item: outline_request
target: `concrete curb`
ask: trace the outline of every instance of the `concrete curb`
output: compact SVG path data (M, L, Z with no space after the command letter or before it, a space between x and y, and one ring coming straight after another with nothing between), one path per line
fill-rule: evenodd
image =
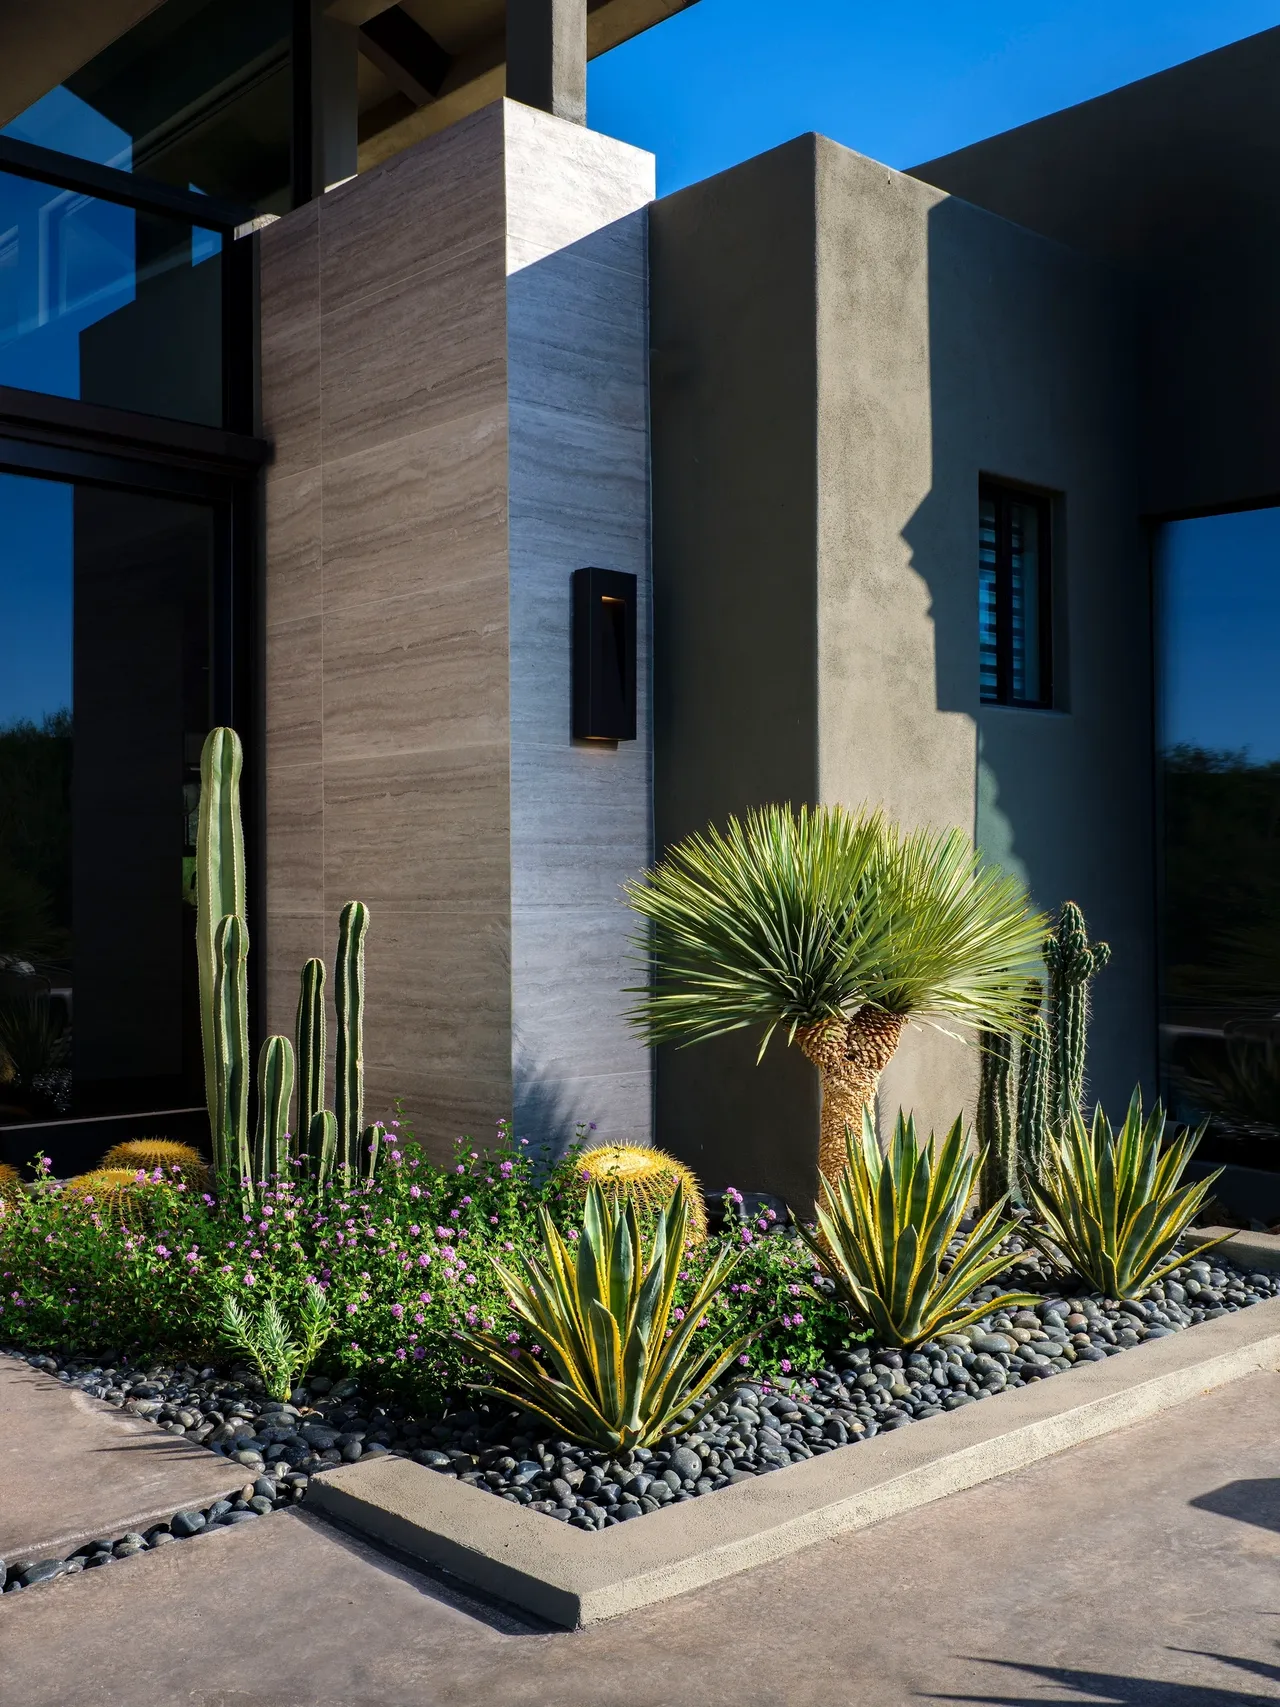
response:
M306 1504L349 1527L563 1627L578 1627L621 1614L780 1557L828 1537L863 1528L1136 1422L1257 1370L1280 1368L1280 1299L1274 1299L1033 1385L948 1413L594 1534L570 1528L402 1458L386 1457L337 1469L314 1478ZM1280 1240L1272 1240L1276 1266L1280 1268ZM1233 1239L1230 1257L1246 1260ZM1251 1247L1247 1260L1263 1265Z

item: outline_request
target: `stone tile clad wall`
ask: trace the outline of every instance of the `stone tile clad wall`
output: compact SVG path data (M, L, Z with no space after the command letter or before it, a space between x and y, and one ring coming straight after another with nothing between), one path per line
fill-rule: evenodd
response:
M602 1131L649 1129L648 1061L622 1030L620 881L648 857L648 737L608 755L570 746L568 726L569 572L594 561L648 575L644 205L653 196L651 156L503 101L268 227L261 238L263 416L277 453L267 481L266 662L267 1026L291 1032L299 966L312 953L332 964L338 910L353 895L368 901L367 1112L374 1117L402 1095L415 1129L439 1152L463 1131L486 1137L496 1117L517 1111L524 1131L597 1118Z

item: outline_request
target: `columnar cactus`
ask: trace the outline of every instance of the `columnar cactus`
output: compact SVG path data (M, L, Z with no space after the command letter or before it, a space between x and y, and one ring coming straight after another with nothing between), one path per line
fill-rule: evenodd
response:
M1109 963L1110 949L1106 942L1090 945L1082 911L1073 901L1063 903L1057 924L1046 939L1043 952L1049 980L1049 1012L1051 1080L1050 1116L1056 1132L1062 1133L1082 1113L1089 1004L1089 981Z
M1013 1065L1013 1039L1008 1033L984 1031L979 1040L979 1086L976 1127L978 1143L983 1156L979 1187L980 1207L985 1211L1017 1189L1011 1086Z
M1041 1009L1042 991L1039 983L1032 983L1029 993L1030 1014L1021 1040L1018 1065L1016 1133L1015 1144L1019 1193L1024 1201L1029 1201L1029 1188L1039 1185L1043 1168L1049 1121L1050 1093L1050 1045L1048 1029Z
M302 969L296 1024L296 1056L298 1076L299 1115L297 1129L304 1140L308 1142L313 1118L324 1106L326 1039L326 1024L324 998L325 970L322 960L311 958Z
M232 913L219 920L213 935L213 1014L211 1030L215 1077L215 1104L211 1127L216 1175L235 1170L242 1181L250 1179L248 1112L249 1056L247 990L248 931L241 916Z
M253 1175L256 1182L283 1173L288 1161L289 1118L295 1075L294 1051L289 1039L283 1036L273 1035L265 1039L260 1052L258 1066L258 1113L254 1140Z
M349 901L342 910L339 922L339 938L335 977L336 1043L335 1078L335 1112L337 1117L339 1166L355 1174L360 1168L359 1146L363 1115L363 1035L364 945L369 913L363 902Z
M244 918L244 858L238 796L243 754L235 731L219 727L206 738L201 765L202 784L197 863L197 933L205 1074L215 1170L219 1180L232 1175L251 1194L255 1181L282 1172L289 1159L290 1110L296 1057L289 1039L273 1035L264 1041L258 1065L258 1114L251 1147L248 1121L249 1061L247 979L248 933ZM302 975L297 1017L297 1067L300 1077L298 1127L314 1176L325 1181L340 1167L353 1176L373 1174L383 1134L379 1126L362 1129L364 949L369 914L363 903L351 901L341 913L335 987L337 1017L336 1114L323 1108L325 1073L324 967L319 960L308 960Z
M215 1167L226 1165L230 1158L218 1154L217 1053L215 1040L214 963L214 936L221 920L230 914L245 918L245 878L243 840L239 803L239 786L243 761L240 742L233 729L221 728L212 731L206 740L201 759L201 787L196 860L197 956L206 1099L215 1149Z

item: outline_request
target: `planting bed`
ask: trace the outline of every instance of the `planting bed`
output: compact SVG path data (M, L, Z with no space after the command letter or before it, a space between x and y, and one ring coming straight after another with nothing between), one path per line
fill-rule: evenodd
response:
M4 1586L8 1592L241 1522L303 1499L312 1476L332 1467L394 1454L406 1456L442 1475L584 1531L603 1529L834 1450L1053 1376L1280 1295L1280 1274L1249 1270L1209 1256L1186 1263L1135 1304L1061 1291L1057 1274L1033 1252L1019 1251L1003 1280L1008 1287L1039 1295L1035 1308L993 1313L977 1324L905 1352L857 1344L815 1374L784 1386L745 1380L725 1385L701 1420L686 1412L684 1432L658 1447L612 1456L564 1441L534 1419L490 1400L432 1422L362 1398L355 1382L313 1378L287 1404L266 1399L259 1383L245 1372L47 1355L11 1353L83 1392L225 1456L246 1477L241 1493L134 1534L88 1543L63 1560L11 1560Z

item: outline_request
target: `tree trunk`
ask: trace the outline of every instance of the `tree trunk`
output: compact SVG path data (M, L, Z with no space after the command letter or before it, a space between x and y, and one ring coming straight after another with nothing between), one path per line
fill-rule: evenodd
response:
M796 1041L808 1060L819 1070L822 1090L819 1167L824 1178L833 1183L847 1161L847 1133L851 1127L855 1141L861 1136L863 1112L875 1094L881 1073L896 1051L907 1017L868 1006L859 1010L850 1020L836 1019L796 1031Z

